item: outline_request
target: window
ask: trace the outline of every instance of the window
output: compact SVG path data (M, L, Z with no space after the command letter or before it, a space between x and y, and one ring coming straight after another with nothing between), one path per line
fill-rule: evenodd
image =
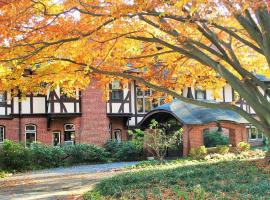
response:
M263 135L262 131L261 131L254 127L251 126L246 128L248 129L249 140L263 140Z
M232 90L232 100L236 102L239 102L241 98L237 91L236 92L233 88Z
M74 124L65 124L64 127L64 141L65 145L71 145L75 144L75 128Z
M75 127L74 124L65 124L64 127L65 131L75 131Z
M112 88L111 93L111 100L122 100L123 98L123 91L121 87L121 85L119 81L113 81L111 85L111 90Z
M3 143L5 138L5 127L4 126L0 126L0 143Z
M119 130L114 130L114 139L119 142L123 141L122 140L122 137L121 130L117 129Z
M36 133L37 133L36 129L36 125L26 125L25 128L25 142L26 146L29 146L27 147L31 146L32 143L36 142Z
M195 97L196 99L201 100L206 99L206 91L205 90L197 89L199 90L195 90Z
M6 93L1 91L0 94L0 103L2 103L6 102Z
M61 142L61 132L59 131L54 131L53 134L53 146L60 146Z
M148 112L154 108L163 104L164 104L164 97L156 98L151 98L151 97L153 94L153 90L149 89L148 89L144 91L137 87L136 89L137 99L137 110L139 113L143 113Z

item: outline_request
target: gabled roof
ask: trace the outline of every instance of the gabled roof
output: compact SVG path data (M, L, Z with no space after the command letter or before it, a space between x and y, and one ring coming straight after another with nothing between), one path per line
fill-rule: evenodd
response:
M230 110L216 109L207 108L187 103L183 102L179 100L175 100L172 102L167 104L163 104L147 114L143 120L143 121L151 116L151 114L159 112L161 113L163 112L170 113L177 118L178 118L178 120L184 124L203 124L211 122L222 121L229 121L237 123L248 123L248 121L236 112Z

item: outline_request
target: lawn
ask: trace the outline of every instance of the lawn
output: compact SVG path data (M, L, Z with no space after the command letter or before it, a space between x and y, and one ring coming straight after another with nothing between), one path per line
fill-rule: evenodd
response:
M85 199L90 199L94 200L103 199L124 199L128 200L133 199L137 200L142 199L142 200L151 199L155 200L188 199L248 199L261 199L270 200L270 167L266 165L260 160L253 160L249 160L205 161L197 161L183 160L178 162L161 164L159 163L147 165L143 164L143 169L129 172L106 179L97 184L93 190L85 195Z

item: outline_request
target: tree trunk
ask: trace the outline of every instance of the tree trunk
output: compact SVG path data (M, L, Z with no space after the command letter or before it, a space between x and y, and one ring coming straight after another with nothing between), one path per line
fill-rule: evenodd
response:
M268 139L268 144L266 144L268 147L268 149L266 153L265 159L267 164L270 164L270 131L269 130L265 130L265 135Z

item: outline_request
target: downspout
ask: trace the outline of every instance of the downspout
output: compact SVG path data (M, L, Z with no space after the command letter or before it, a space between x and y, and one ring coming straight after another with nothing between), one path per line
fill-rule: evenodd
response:
M22 136L21 123L21 93L19 90L18 97L18 116L19 120L18 118L19 128L19 133L18 131L19 137L19 142L23 141L22 140Z

